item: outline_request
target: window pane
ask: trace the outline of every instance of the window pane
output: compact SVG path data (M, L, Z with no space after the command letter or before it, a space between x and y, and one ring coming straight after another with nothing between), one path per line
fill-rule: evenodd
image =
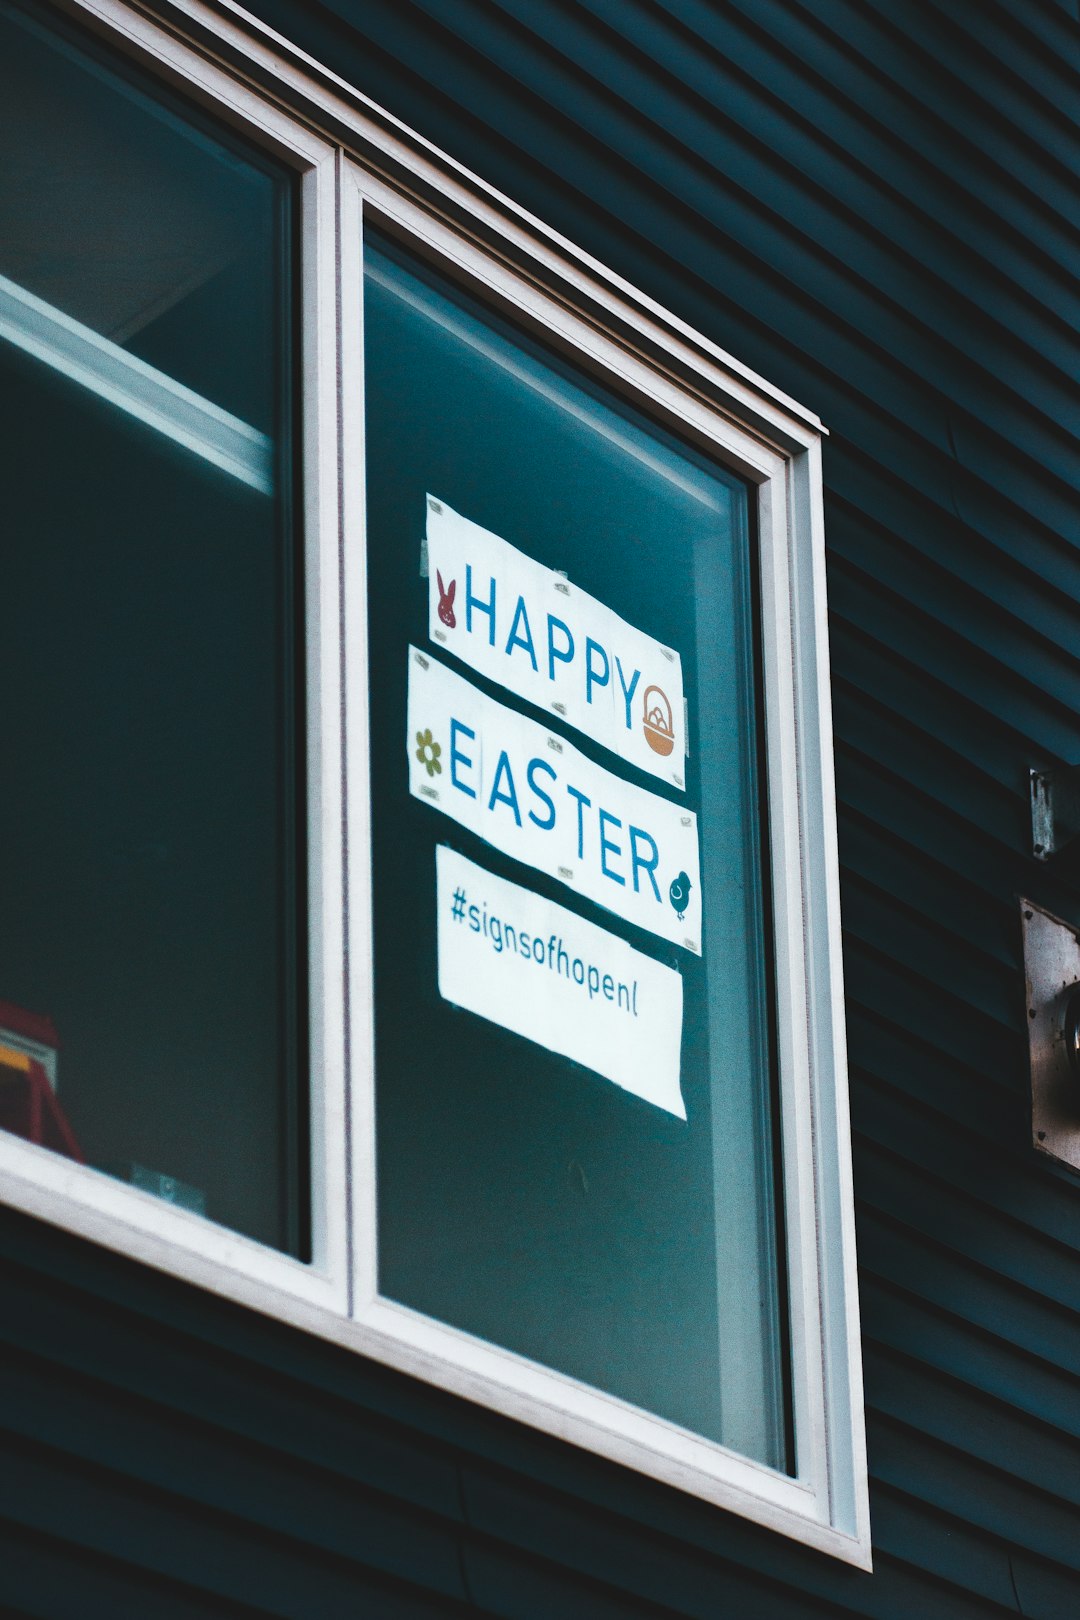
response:
M747 490L384 241L368 238L365 319L374 836L379 1274L383 1294L778 1467L790 1462L782 1242L778 1231L764 827L760 790L755 588ZM649 874L627 866L627 826L608 820L611 897L603 907L493 837L439 812L482 770L492 816L524 820L501 759L495 779L487 731L457 729L437 737L406 717L416 657L477 711L495 715L510 736L520 715L553 733L557 754L603 769L619 803L643 792L659 818L690 812L700 832L700 892L687 903L666 875L655 924L638 925L623 897ZM559 906L568 931L588 922L599 955L633 949L642 984L662 968L682 986L676 1062L686 1118L581 1058L595 1006L581 958L581 1007L548 1036L530 1020L527 995L489 996L482 1013L439 993L451 976L446 938L472 953L466 878L439 955L440 909L453 899L437 887L436 852L514 907ZM530 704L527 689L462 657L474 621L523 667L554 670L550 642L536 650L513 603L529 561L553 571L681 658L689 744L684 783L612 752L601 736ZM436 578L442 631L429 617L430 499L493 534L504 572ZM577 967L534 933L527 948L538 996L575 981ZM486 901L475 922L491 949L477 976L507 985L504 951L522 949ZM674 935L680 905L700 919L702 954ZM660 731L682 728L661 695L644 705ZM431 783L409 791L414 752ZM616 973L608 1000L620 1010ZM593 677L606 669L594 649ZM579 798L580 817L598 808Z
M5 406L5 522L0 554L0 664L7 787L0 810L0 1121L10 1129L265 1242L303 1255L308 1229L301 1068L303 1032L297 628L300 608L291 520L290 268L293 200L289 177L92 45L6 6L0 9L0 136L4 165L0 225L0 387Z

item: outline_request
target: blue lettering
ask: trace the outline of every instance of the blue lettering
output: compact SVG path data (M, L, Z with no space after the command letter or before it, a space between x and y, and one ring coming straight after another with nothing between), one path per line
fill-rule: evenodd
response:
M592 685L603 686L609 685L610 675L610 664L605 648L590 638L586 639L586 695L588 704L592 704ZM601 677L593 666L592 657L594 652L599 654L603 661L603 673Z
M555 680L555 661L570 663L574 656L574 641L568 626L550 612L547 616L547 628L549 679ZM556 627L565 634L565 644L561 650L556 647L554 633Z
M638 873L639 869L647 871L657 902L661 898L655 875L655 871L659 860L659 853L656 843L648 833L632 825L629 830L633 883L635 893L640 892L639 888ZM651 849L651 861L639 856L637 845L639 839Z
M472 768L473 762L472 757L464 755L457 747L457 737L459 732L471 740L475 740L475 731L451 717L450 726L450 774L451 784L471 798L476 799L476 791L459 780L457 769L459 763L468 768Z
M601 869L604 875L621 885L625 883L624 877L609 869L606 860L606 855L609 851L616 855L621 855L621 846L617 845L605 836L605 823L615 828L621 828L623 824L620 819L600 808L599 813L600 859Z
M472 633L472 617L474 607L489 618L489 644L494 648L495 638L496 581L494 577L490 577L490 595L487 601L472 594L472 564L466 564L466 631Z
M556 818L554 802L535 779L535 771L547 772L553 782L557 779L555 769L544 759L536 757L530 760L527 769L527 775L529 786L538 799L542 800L547 807L548 813L546 819L540 819L533 810L529 810L529 818L540 830L550 830L554 827Z
M523 647L528 653L534 672L538 672L538 666L526 608L523 596L519 595L505 650L509 657L515 646ZM519 621L524 624L524 635L518 633Z
M635 669L629 688L626 683L626 678L619 659L616 654L616 666L624 698L626 728L630 730L632 726L631 715L631 705L635 691L640 679L640 671Z
M591 805L591 800L586 796L567 783L567 793L577 801L578 806L577 817L578 839L578 848L577 853L579 859L583 857L583 807Z
M506 749L500 752L487 808L492 811L498 801L509 805L513 812L517 826L520 828L522 824L515 787ZM508 785L508 791L501 791L500 784L504 774Z

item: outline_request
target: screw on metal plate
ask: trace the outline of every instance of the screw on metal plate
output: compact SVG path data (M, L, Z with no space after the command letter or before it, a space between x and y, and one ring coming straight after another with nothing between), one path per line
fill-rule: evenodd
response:
M438 801L440 797L439 791L425 784L421 784L419 790L420 794L434 801Z
M1029 773L1033 855L1040 860L1046 862L1070 845L1080 834L1080 764L1043 771L1032 768Z
M553 584L555 590L564 595L568 596L571 594L571 590L566 572L562 570L553 570L554 578Z
M557 868L558 878L568 881L572 881L574 876L573 869L560 866Z
M1077 928L1028 901L1021 902L1026 980L1031 1093L1032 1141L1037 1150L1080 1172L1080 942Z
M429 554L426 534L421 540L420 547L420 562L419 571L422 578L429 578Z
M442 514L444 509L442 504L434 498L429 495L427 498L427 502L429 509L438 514Z
M563 746L561 741L548 734L547 743L548 747L558 753L563 752Z
M417 650L414 653L414 659L425 672L429 667L429 662L425 656Z
M565 717L567 712L566 705L558 701L552 701L551 708L561 716Z

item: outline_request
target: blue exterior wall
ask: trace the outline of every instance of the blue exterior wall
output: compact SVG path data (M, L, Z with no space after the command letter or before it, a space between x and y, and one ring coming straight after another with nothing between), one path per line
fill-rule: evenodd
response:
M9 1213L0 1213L0 1600L21 1617L494 1616L525 1620L659 1620L662 1616L908 1620L1070 1620L1080 1613L1080 1184L1033 1157L1029 1144L1024 986L1017 899L1022 892L1080 925L1080 865L1040 867L1029 855L1027 768L1080 759L1080 557L1076 544L1077 6L1064 0L332 0L258 0L257 13L411 125L820 414L830 429L825 466L843 900L875 1573L861 1574L691 1499Z

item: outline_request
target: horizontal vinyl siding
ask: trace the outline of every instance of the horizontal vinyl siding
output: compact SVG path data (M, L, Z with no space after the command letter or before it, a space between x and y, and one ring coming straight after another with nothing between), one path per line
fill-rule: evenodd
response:
M1044 869L1030 859L1027 768L1080 759L1080 559L1076 530L1079 103L1075 6L1054 0L507 0L252 0L264 20L812 409L831 429L824 454L841 870L875 1571L866 1576L660 1486L7 1214L0 1219L0 1486L4 1499L0 1594L18 1616L443 1616L856 1620L1073 1620L1080 1608L1080 1185L1034 1159L1027 1141L1026 1026L1017 897L1022 892L1080 924L1080 860Z

